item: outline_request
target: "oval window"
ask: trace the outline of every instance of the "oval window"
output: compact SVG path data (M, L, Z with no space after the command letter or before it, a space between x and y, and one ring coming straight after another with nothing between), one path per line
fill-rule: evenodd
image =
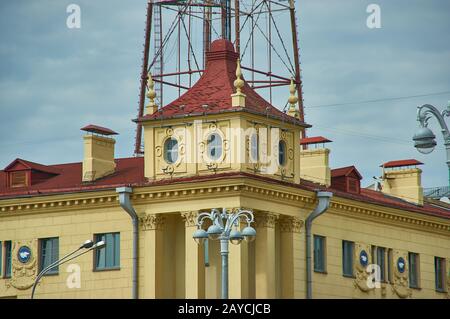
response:
M217 160L221 157L222 153L222 139L219 134L215 133L213 133L208 137L207 142L207 147L208 157L213 160Z
M279 164L281 165L285 165L286 163L286 145L285 141L279 141Z
M251 152L251 157L253 161L258 161L259 157L259 141L258 136L256 133L251 136L250 146Z
M178 141L174 138L170 138L165 141L164 148L164 158L167 163L171 164L176 162L178 158Z

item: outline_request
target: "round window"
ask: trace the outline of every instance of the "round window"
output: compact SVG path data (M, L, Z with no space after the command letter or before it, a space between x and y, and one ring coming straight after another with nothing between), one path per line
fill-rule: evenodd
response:
M279 141L279 164L281 165L285 165L286 163L286 145L285 141L281 141L283 140Z
M164 158L167 163L171 164L176 162L178 158L178 141L174 138L170 138L165 141L164 148Z
M251 153L251 157L253 161L258 161L259 157L259 141L258 136L256 133L251 136L250 145Z
M213 160L217 160L221 157L222 153L222 139L219 134L215 133L213 133L208 137L207 142L207 147L208 157Z

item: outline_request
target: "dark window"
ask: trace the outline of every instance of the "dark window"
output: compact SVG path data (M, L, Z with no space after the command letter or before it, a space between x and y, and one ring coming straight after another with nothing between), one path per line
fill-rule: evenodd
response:
M11 277L12 265L12 242L10 241L6 241L4 242L5 252L5 269L4 276L5 278L9 278Z
M172 164L176 162L178 158L178 141L174 138L170 138L165 141L164 146L164 158L167 163Z
M220 135L216 133L210 134L207 140L207 147L208 155L211 160L219 160L222 155L222 139Z
M24 187L28 186L27 176L27 172L23 171L19 171L15 172L11 172L9 173L10 177L10 185L12 188L19 187Z
M385 263L386 265L385 257L386 249L382 247L377 247L376 250L376 262L377 264L380 268L380 280L383 282L387 281L386 280L386 270Z
M283 166L284 165L286 164L286 145L285 141L281 141L283 140L279 141L279 164Z
M118 269L120 266L120 233L107 233L105 234L99 234L95 235L95 242L101 241L105 241L105 247L98 249L94 250L95 270Z
M445 292L446 288L445 281L446 277L445 262L445 258L435 257L435 285L436 291L441 292Z
M325 258L326 254L325 249L326 249L325 242L325 237L314 235L314 271L319 272L324 272L326 271L325 266Z
M55 262L59 259L59 238L49 238L39 239L39 271L41 271ZM55 266L49 270L46 274L58 274L59 270L59 266Z
M251 158L253 162L257 162L259 158L259 140L258 135L259 134L255 133L251 136L250 142L251 156Z
M353 271L354 242L342 240L342 257L343 271L343 275L346 276L353 277L354 274Z
M419 255L416 253L409 253L408 255L409 269L409 286L412 288L419 288L419 260Z

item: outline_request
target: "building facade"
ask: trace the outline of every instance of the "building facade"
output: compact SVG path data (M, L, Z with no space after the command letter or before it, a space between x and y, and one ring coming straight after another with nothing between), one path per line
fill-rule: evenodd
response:
M0 298L29 298L33 284L40 270L73 251L87 240L105 241L106 247L88 252L54 269L42 278L36 289L36 298L205 298L220 298L221 268L219 242L208 239L208 245L198 245L193 239L198 214L216 208L234 209L245 208L255 212L256 241L229 246L229 298L306 298L308 289L313 298L450 298L450 206L423 199L420 163L414 160L394 161L382 165L382 183L375 189L362 189L360 174L354 166L331 169L328 160L330 152L324 145L330 141L322 137L306 138L303 133L309 126L299 120L293 83L286 113L280 111L262 98L243 80L237 55L229 41L216 40L207 54L206 70L198 82L180 98L163 107L156 106L151 75L148 84L149 102L145 116L139 119L144 127L145 156L114 159L114 131L91 124L83 129L84 157L82 162L56 165L43 165L17 158L0 173L0 235L1 259ZM319 192L332 194L323 213L313 221L311 231L311 285L307 285L306 230L308 217L317 208ZM130 216L135 211L139 223L134 225Z

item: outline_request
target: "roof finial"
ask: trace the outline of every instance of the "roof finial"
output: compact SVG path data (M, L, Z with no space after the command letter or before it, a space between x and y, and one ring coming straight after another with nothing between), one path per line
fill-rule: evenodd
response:
M147 93L146 95L149 100L149 103L146 108L147 112L147 114L153 114L157 109L158 108L155 102L156 93L154 89L154 82L152 78L150 71L148 74L147 85Z
M299 118L299 112L296 108L296 103L298 102L298 98L295 94L296 90L294 82L294 78L291 78L290 86L289 89L290 95L288 99L288 103L290 104L288 112L288 115L298 118Z
M243 86L244 88L244 81L242 78L242 73L240 63L240 59L237 59L236 75L236 79L233 84L236 89L236 93L231 95L232 99L232 106L235 107L245 107L245 100L246 96L242 91Z

